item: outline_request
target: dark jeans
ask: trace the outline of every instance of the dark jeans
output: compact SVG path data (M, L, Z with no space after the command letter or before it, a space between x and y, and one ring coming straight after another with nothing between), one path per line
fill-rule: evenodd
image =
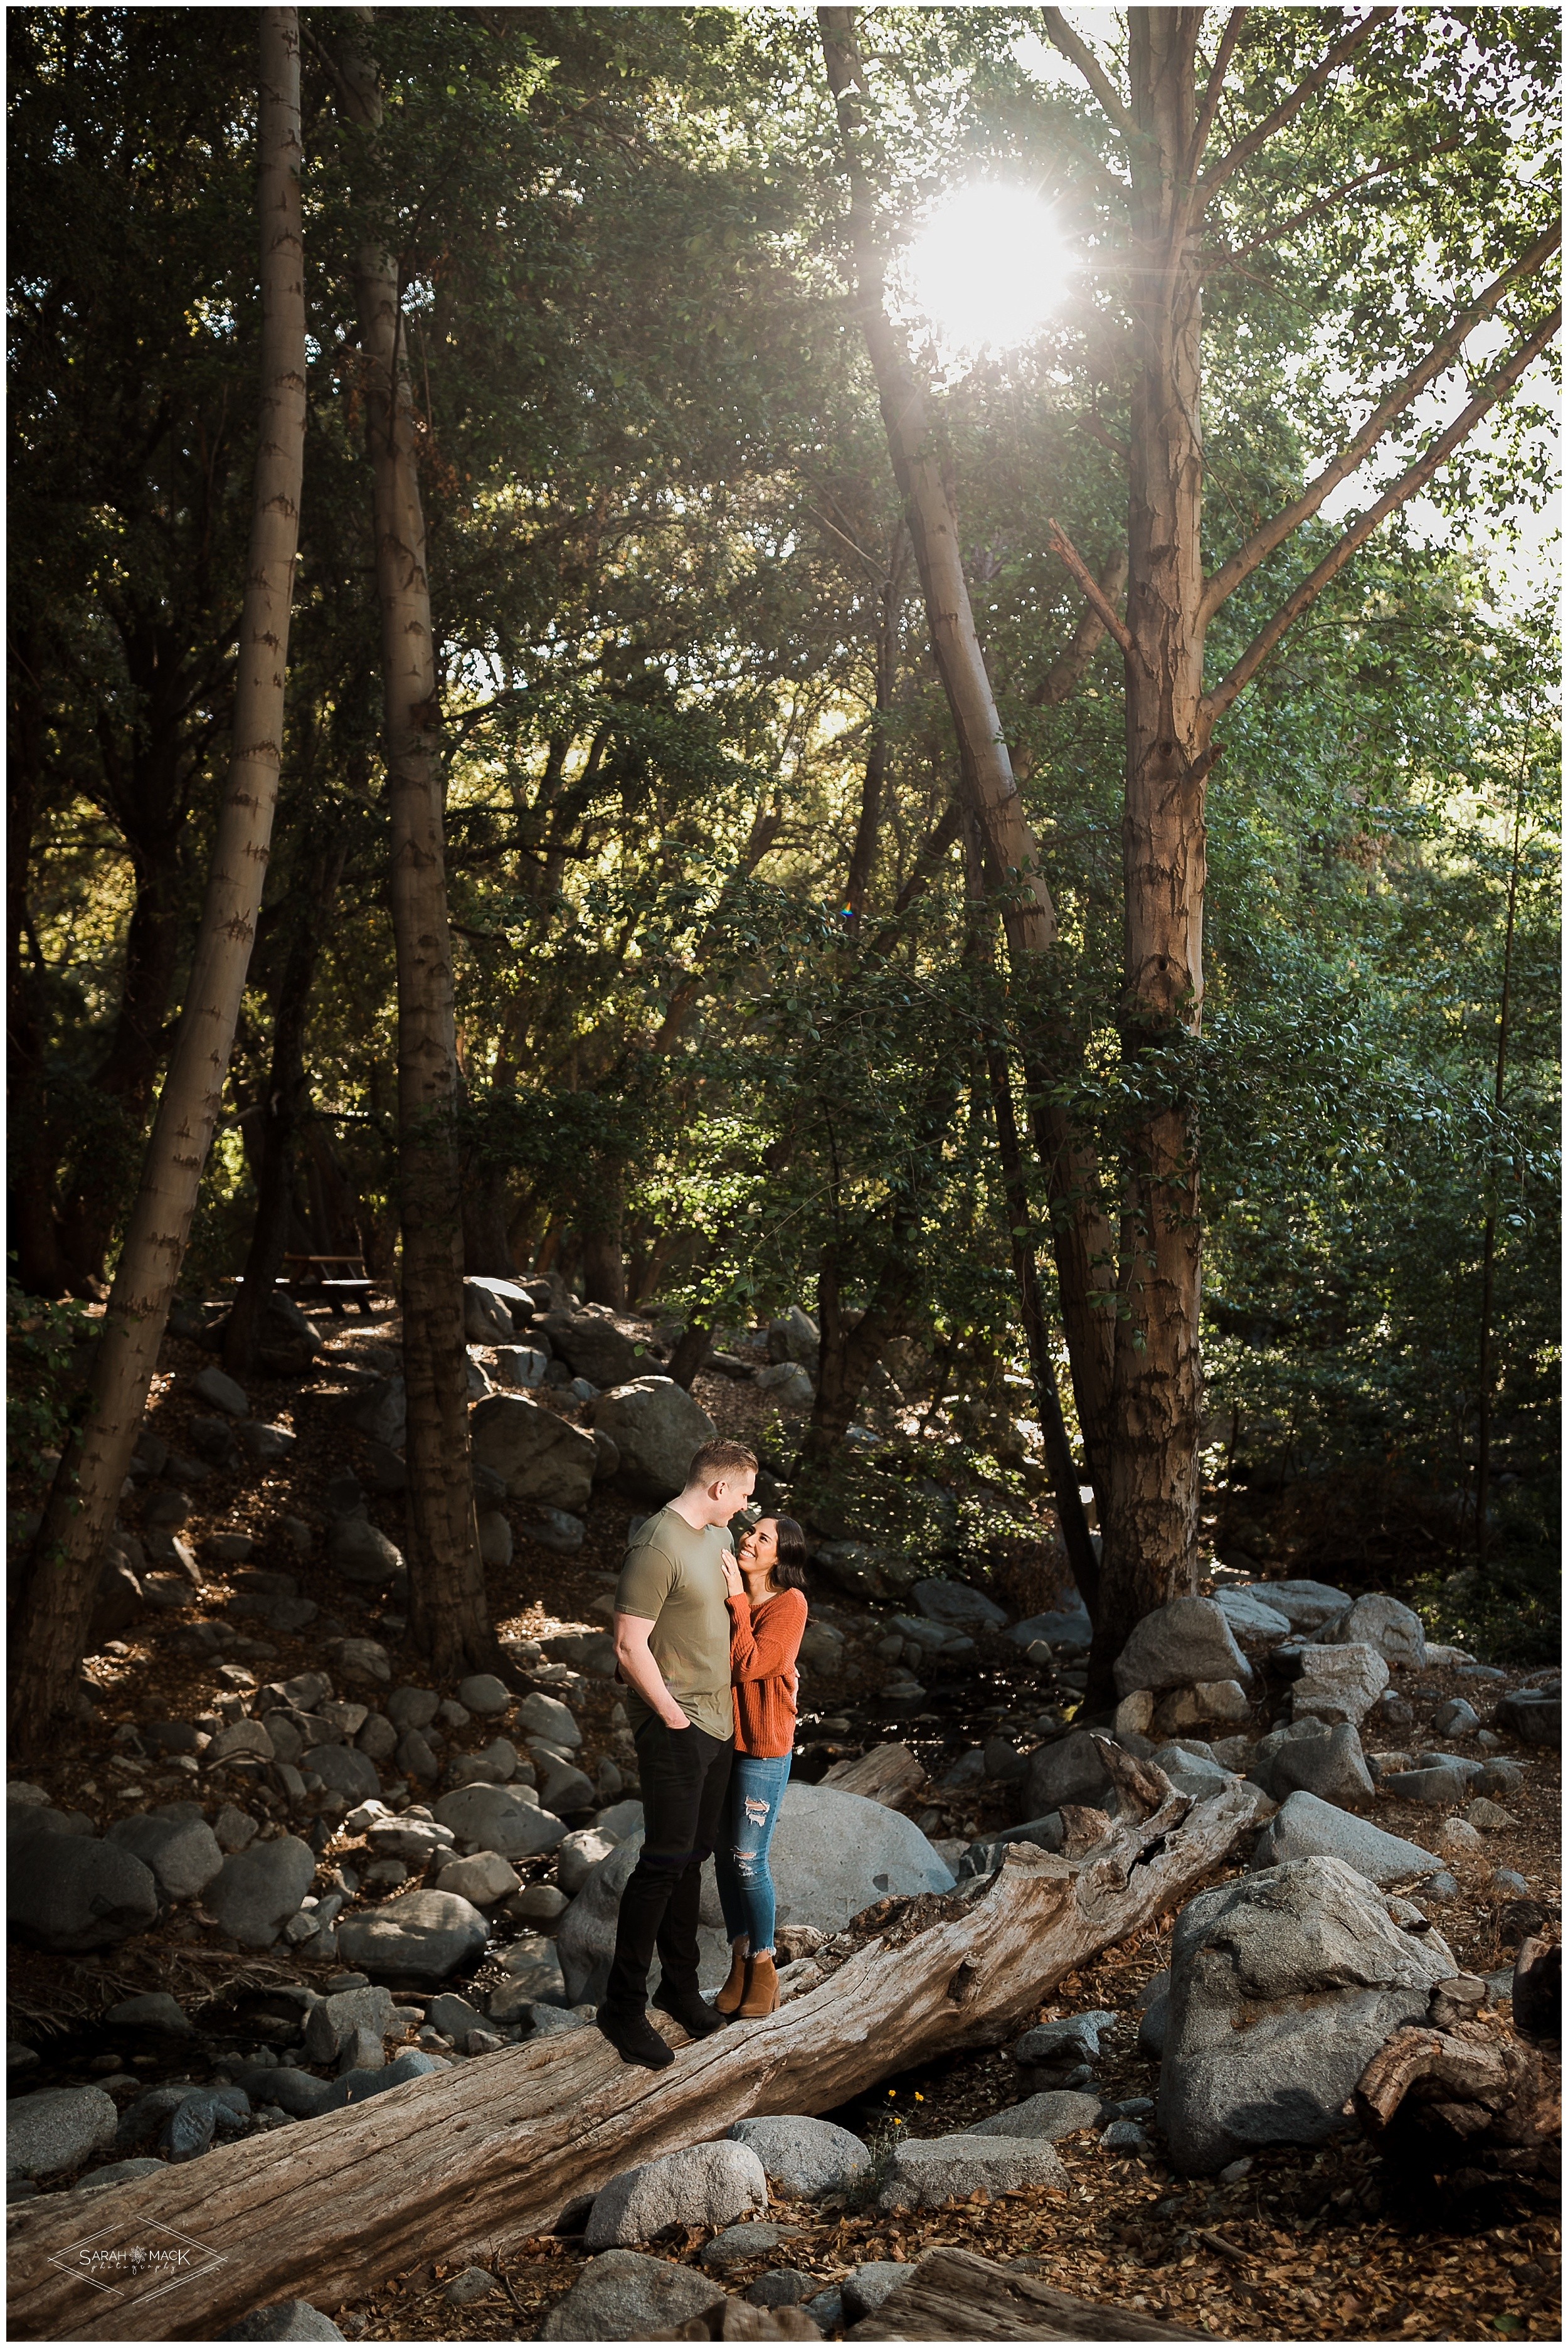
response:
M646 2005L649 1969L657 1948L663 1988L677 1995L697 1995L699 1956L698 1932L702 1869L723 1831L733 1747L692 1725L676 1731L652 1717L635 1730L645 1819L644 1847L620 1900L616 1945L603 2006L611 2013L641 2013Z

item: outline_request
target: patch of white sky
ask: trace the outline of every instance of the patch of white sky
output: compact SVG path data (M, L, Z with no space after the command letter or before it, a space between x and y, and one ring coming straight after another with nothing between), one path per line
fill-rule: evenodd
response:
M1535 427L1537 464L1530 469L1554 485L1543 495L1532 482L1516 495L1463 519L1429 494L1417 494L1401 509L1403 527L1416 545L1463 550L1476 566L1485 571L1502 606L1520 609L1559 595L1563 511L1560 428L1556 422ZM1503 357L1514 336L1503 323L1492 318L1477 326L1448 375L1415 401L1390 438L1328 496L1321 513L1328 523L1352 521L1409 462L1410 447L1423 445L1459 416L1491 363ZM1030 30L1012 44L1012 56L1021 69L1043 87L1082 92L1079 70L1041 34ZM1062 12L1072 28L1091 46L1113 77L1124 37L1124 18L1113 8L1074 8ZM1508 124L1519 148L1515 175L1522 185L1538 183L1556 167L1543 148L1529 145L1532 119L1522 105ZM1544 359L1526 370L1511 401L1542 407L1553 420L1561 416L1560 396ZM1495 475L1512 430L1505 410L1483 419L1466 445ZM1321 389L1335 402L1370 404L1385 385L1357 380L1348 369L1322 366ZM1290 374L1322 364L1304 354ZM1317 455L1320 465L1334 454L1327 448Z

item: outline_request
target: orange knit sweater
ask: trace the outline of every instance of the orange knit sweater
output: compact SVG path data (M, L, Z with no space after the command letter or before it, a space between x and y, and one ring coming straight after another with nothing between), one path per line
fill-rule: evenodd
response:
M732 1617L731 1657L736 1751L756 1757L780 1757L792 1752L796 1712L791 1679L808 1614L805 1597L799 1590L784 1590L753 1608L745 1594L726 1600Z

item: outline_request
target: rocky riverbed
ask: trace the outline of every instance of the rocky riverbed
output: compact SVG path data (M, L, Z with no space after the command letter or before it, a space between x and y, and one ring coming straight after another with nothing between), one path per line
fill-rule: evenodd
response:
M10 2195L72 2192L104 2209L116 2181L240 2137L291 2127L431 2068L497 2059L528 2036L589 2024L617 1892L641 1830L635 1758L608 1650L609 1597L629 1524L669 1487L669 1460L712 1426L760 1441L774 1488L787 1469L777 1415L809 1380L800 1331L699 1376L691 1398L664 1384L653 1326L469 1283L477 1493L504 1670L434 1686L407 1644L401 1551L401 1390L395 1318L302 1331L282 1313L267 1375L241 1391L219 1371L197 1315L169 1337L106 1577L77 1723L11 1777ZM829 2120L866 2149L866 2168L806 2193L781 2168L734 2211L675 2199L653 2259L691 2271L701 2313L724 2300L833 2335L871 2307L880 2279L938 2240L1036 2261L1050 2281L1235 2336L1552 2337L1555 2226L1526 2199L1457 2232L1402 2206L1319 2082L1327 1999L1348 2072L1450 1972L1478 1976L1503 2028L1512 1951L1559 1916L1556 1679L1427 1644L1419 1620L1389 1595L1216 1570L1200 1592L1143 1624L1118 1667L1117 1740L1195 1798L1244 1777L1257 1804L1252 1862L1186 1911L1070 1982L1012 2046L904 2075L890 2046L885 2086ZM1072 1857L1091 1847L1118 1802L1081 1715L1086 1622L1069 1591L1031 1616L938 1557L927 1572L838 1529L816 1551L795 1775L776 1852L786 1952L802 1962L873 1903L941 1900L992 1869L1009 1833ZM571 2230L477 2268L433 2260L333 2313L346 2337L532 2336L569 2291L577 2324L596 2289L588 2252L648 2260L645 2234L593 2235L586 2210ZM1205 2054L1217 2021L1271 2044L1292 2119L1259 2127L1247 2082ZM1256 1886L1278 1882L1255 1978L1216 1983L1204 1950L1258 1931ZM1316 1924L1332 1910L1346 1961L1331 1980L1308 1931L1279 1923L1291 1897ZM708 1973L723 1962L716 1907L705 1918ZM1316 2053L1304 2057L1292 2005L1310 2005ZM1160 2067L1173 2018L1184 2059Z

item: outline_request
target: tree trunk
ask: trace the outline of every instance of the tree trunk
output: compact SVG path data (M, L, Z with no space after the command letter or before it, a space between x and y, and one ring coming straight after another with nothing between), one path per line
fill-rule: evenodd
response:
M127 2305L92 2290L74 2256L83 2222L62 2197L44 2196L12 2213L10 2322L18 2338L212 2337L254 2306L298 2293L328 2309L364 2289L365 2274L395 2272L422 2258L492 2255L558 2224L567 2205L631 2166L725 2130L748 2115L830 2112L890 2072L962 2049L999 2044L1091 1957L1179 1906L1256 1826L1253 1790L1237 1787L1198 1805L1173 1794L1143 1823L1124 1821L1078 1863L1012 1844L990 1883L969 1901L958 1897L925 1903L890 1900L869 1911L842 1958L832 1945L784 1976L785 2001L773 2015L676 2048L674 2065L656 2075L627 2066L592 2029L535 2042L407 2084L300 2127L210 2151L199 2165L169 2166L113 2195L119 2228L166 2227L225 2245L223 2260L201 2263L176 2289Z
M902 496L935 658L958 738L963 796L979 824L989 886L999 896L1011 963L1026 1006L1025 1076L1032 1099L1031 1129L1047 1175L1061 1308L1091 1475L1098 1498L1106 1478L1111 1431L1112 1240L1100 1203L1092 1148L1049 1097L1081 1056L1074 1039L1040 1033L1050 1011L1046 970L1059 937L1054 911L1020 794L974 621L961 556L957 512L932 442L926 400L888 319L869 181L860 155L862 67L850 7L823 7L817 15L828 78L836 103L850 191L850 235L860 316L877 386L891 461Z
M874 704L870 722L870 737L863 773L861 805L847 871L845 904L851 933L856 932L863 917L878 844L886 768L887 719L897 691L899 639L907 542L907 526L901 522L896 530L881 595L881 614L875 655Z
M433 1671L448 1676L494 1662L497 1642L487 1606L471 1478L462 1286L462 1221L456 1123L457 1071L452 950L445 870L443 775L436 747L437 682L414 414L396 260L380 249L364 248L355 260L355 282L366 389L384 679L385 745L392 817L391 906L397 963L399 1158L404 1371L407 1396L408 1550L411 1637ZM373 63L362 57L343 60L343 83L355 119L374 129L383 110Z
M35 630L19 631L11 659L6 847L6 1018L10 1096L7 1181L8 1240L22 1288L37 1296L57 1297L66 1282L54 1207L53 1158L49 1141L43 1022L39 993L43 973L33 958L34 934L28 900L35 830L43 793L48 724L38 678L45 654Z
M818 1274L818 1321L820 1338L817 1389L802 1450L802 1465L824 1473L832 1469L872 1373L895 1338L909 1334L909 1310L917 1277L911 1255L913 1234L902 1214L894 1223L889 1251L879 1272L869 1307L856 1323L846 1323L841 1313L838 1268L830 1251L825 1257Z
M261 324L261 409L251 541L240 635L231 751L190 989L91 1372L87 1406L67 1444L27 1564L13 1635L14 1725L18 1740L34 1749L70 1696L92 1609L99 1550L115 1510L142 1417L225 1083L263 884L281 761L287 649L302 469L306 368L300 165L299 31L296 9L272 6L260 12L259 127Z
M1492 1333L1495 1281L1497 1216L1495 1206L1489 1208L1484 1225L1478 1381L1477 1441L1474 1502L1476 1550L1479 1557L1485 1557L1491 1469L1491 1411L1494 1375ZM1527 729L1516 785L1503 958L1499 1010L1493 1093L1494 1114L1501 1120L1506 1089L1513 956L1521 860L1522 833L1529 737Z
M341 847L318 862L316 881L299 911L278 994L267 1100L263 1110L255 1217L244 1272L224 1334L224 1366L241 1381L253 1375L270 1307L287 1250L292 1216L296 1133L310 1099L303 1052L311 996L323 938L345 858Z
M1029 2260L1000 2264L957 2246L942 2245L924 2254L882 2305L845 2332L845 2339L973 2342L1078 2339L1132 2343L1146 2340L1210 2340L1216 2335L1160 2322L1134 2307L1085 2300L1051 2287L1019 2268L1030 2265Z
M1184 1099L1184 1040L1201 1025L1208 717L1203 703L1201 277L1197 232L1182 227L1182 206L1196 126L1195 56L1202 10L1137 8L1130 13L1130 74L1137 137L1132 140L1135 362L1131 432L1126 678L1126 796L1123 826L1123 966L1121 1026L1123 1062L1145 1105L1123 1135L1119 1294L1112 1385L1115 1432L1103 1528L1102 1602L1091 1660L1091 1696L1108 1687L1111 1663L1141 1616L1194 1586L1197 1560L1202 1382L1199 1328L1201 1258L1196 1117Z

